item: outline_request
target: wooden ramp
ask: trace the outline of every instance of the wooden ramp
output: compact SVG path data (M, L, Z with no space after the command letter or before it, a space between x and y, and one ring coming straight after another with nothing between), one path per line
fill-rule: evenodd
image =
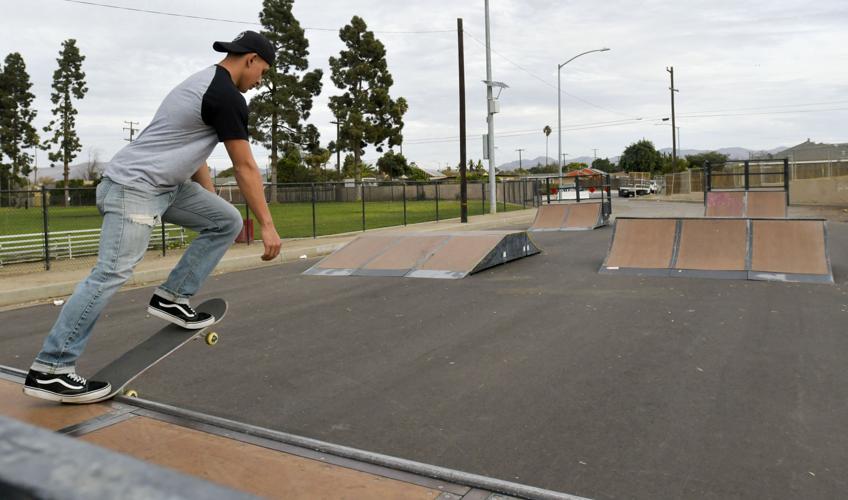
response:
M457 279L514 260L536 254L540 252L525 231L468 231L452 233L415 233L380 235L363 235L325 258L309 269L303 274L323 276L387 276L421 278Z
M615 223L610 249L599 272L607 274L633 274L663 276L684 276L797 282L834 283L828 251L826 221L822 219L680 218L618 218Z
M763 218L785 218L787 214L786 191L708 191L706 196L705 217L740 217Z
M542 205L538 208L535 220L528 231L572 231L591 230L607 224L607 219L603 213L603 203L588 202L586 203L554 204Z
M258 498L305 499L437 499L478 500L492 498L532 498L581 500L580 497L302 437L140 399L119 397L107 402L84 405L62 405L22 395L24 372L0 366L0 476L0 498L172 498L213 500Z

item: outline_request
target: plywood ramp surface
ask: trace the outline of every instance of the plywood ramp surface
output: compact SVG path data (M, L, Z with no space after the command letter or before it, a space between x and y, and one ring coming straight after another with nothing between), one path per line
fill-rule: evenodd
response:
M825 227L823 221L777 220L754 220L752 230L753 234L751 267L753 271L762 271L778 273L811 274L829 274L825 241Z
M612 244L605 266L611 268L615 267L657 269L669 268L673 254L676 228L676 220L670 219L617 219Z
M600 223L602 203L584 203L580 204L571 205L564 226L571 229L581 228L592 229L597 227Z
M80 438L91 443L222 485L267 498L304 499L336 499L340 498L361 499L385 498L434 499L442 492L428 488L291 455L145 417L137 417L84 435Z
M745 191L729 191L725 192L719 191L711 191L707 193L707 202L705 214L708 217L745 217Z
M734 219L730 220L705 219L700 220L682 220L678 254L675 268L680 269L705 270L725 270L744 271L746 267L747 243L747 221Z
M563 204L539 205L536 217L530 229L558 229L562 227L564 223L569 210L569 205Z
M109 413L109 406L97 404L91 405L63 405L27 396L22 393L22 385L0 379L0 414L36 426L54 430L58 430Z
M770 217L783 218L787 216L786 195L785 191L748 191L747 210L746 216L751 218L764 217Z

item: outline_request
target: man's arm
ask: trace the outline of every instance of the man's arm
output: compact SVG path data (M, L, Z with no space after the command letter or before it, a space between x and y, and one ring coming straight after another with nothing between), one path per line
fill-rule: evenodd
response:
M198 183L210 192L215 193L214 185L211 177L209 173L209 166L205 163L192 175L192 180Z
M236 180L242 194L245 198L250 209L255 215L260 225L262 232L262 239L265 249L262 260L271 260L280 254L281 241L275 227L269 210L265 200L263 183L260 171L254 159L247 140L237 139L223 141L233 164Z

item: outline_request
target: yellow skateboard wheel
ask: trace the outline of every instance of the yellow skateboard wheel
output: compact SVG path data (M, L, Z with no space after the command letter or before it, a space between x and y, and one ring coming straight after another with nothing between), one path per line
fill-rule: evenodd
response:
M211 332L207 334L205 339L207 344L211 346L216 344L218 341L219 335L215 332Z
M131 389L124 391L124 396L129 397L134 397L132 398L138 397L138 395L137 391Z

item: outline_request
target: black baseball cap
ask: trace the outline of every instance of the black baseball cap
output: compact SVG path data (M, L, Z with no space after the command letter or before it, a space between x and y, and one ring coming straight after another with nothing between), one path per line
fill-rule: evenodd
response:
M237 54L256 53L271 66L274 66L275 56L275 51L273 46L269 40L262 35L254 31L249 30L243 32L238 35L230 42L216 41L213 45L214 51Z

